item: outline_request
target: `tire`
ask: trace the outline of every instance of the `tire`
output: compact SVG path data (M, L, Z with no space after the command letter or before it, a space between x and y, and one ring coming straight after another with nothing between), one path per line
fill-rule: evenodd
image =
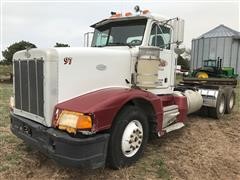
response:
M227 94L226 99L226 112L224 113L229 114L232 112L232 111L235 105L236 95L233 89L230 89Z
M217 98L216 107L214 108L208 108L208 112L209 116L215 118L215 119L219 119L222 118L226 110L226 100L225 95L223 91L219 91L218 97Z
M206 73L207 72L201 71L196 74L196 78L201 79L206 79L210 76Z
M121 111L115 120L111 131L111 135L109 143L108 156L108 162L111 168L118 169L123 167L128 166L134 163L142 156L144 148L147 143L149 135L149 125L147 119L147 117L140 108L133 106L127 106Z

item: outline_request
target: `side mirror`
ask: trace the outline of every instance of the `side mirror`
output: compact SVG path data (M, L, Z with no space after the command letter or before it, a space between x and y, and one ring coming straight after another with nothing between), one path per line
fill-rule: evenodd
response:
M178 45L182 43L184 38L184 20L177 18L172 21L171 22L172 28L173 26L173 42L177 44Z
M92 42L93 36L93 32L88 32L84 34L84 47L90 47Z

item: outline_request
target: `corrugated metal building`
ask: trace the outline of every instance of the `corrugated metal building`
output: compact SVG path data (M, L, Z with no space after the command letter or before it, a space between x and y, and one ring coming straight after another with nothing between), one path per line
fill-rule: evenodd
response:
M191 61L191 69L195 69L202 66L204 60L212 59L216 59L219 57L224 60L223 61L223 66L226 67L233 67L238 74L240 74L240 33L230 28L223 25L220 25L215 28L207 32L196 39L192 39Z

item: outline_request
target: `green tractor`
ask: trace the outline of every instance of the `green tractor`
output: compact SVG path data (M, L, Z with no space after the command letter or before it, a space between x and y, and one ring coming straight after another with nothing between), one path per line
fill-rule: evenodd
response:
M220 59L219 56L217 60L208 59L210 60L204 60L204 66L193 71L190 75L191 77L200 78L198 79L215 78L235 78L239 75L238 74L234 74L234 68L230 67L222 67L222 59Z

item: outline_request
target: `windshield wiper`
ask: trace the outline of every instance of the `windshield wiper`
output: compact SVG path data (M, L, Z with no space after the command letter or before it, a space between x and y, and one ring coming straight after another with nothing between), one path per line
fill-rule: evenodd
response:
M133 48L132 47L129 43L125 43L117 42L115 43L108 43L107 46L128 46L129 48Z

